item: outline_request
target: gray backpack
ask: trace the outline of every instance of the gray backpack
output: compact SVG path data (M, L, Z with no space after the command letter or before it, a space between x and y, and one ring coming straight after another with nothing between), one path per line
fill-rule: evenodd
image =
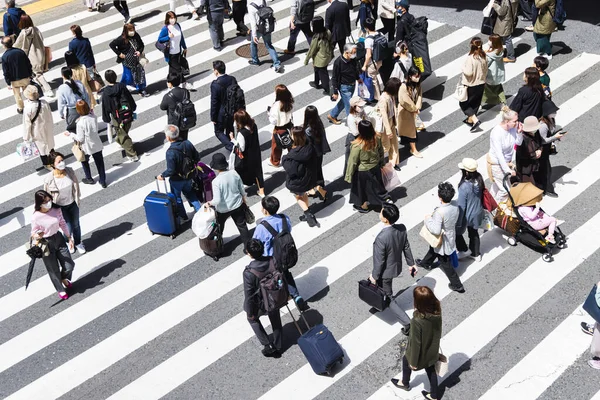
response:
M274 12L272 8L267 6L265 0L263 0L261 5L259 7L255 2L251 3L252 6L257 9L257 13L259 20L257 26L257 31L262 35L269 34L273 32L275 28L275 21Z

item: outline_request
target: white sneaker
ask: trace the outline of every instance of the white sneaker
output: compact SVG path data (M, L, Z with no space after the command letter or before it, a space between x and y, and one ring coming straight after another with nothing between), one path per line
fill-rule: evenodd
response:
M80 254L85 254L86 252L85 245L84 247L83 243L81 243L75 246L77 250Z
M127 157L129 161L134 162L135 162L139 161L139 157L137 155L133 157L129 157L129 156Z
M542 54L542 56L546 58L548 60L552 60L552 54Z
M459 260L466 259L468 257L470 257L470 253L467 251L468 252L459 251L458 254L458 258Z
M184 88L188 90L194 90L194 88L193 84L189 83L190 82L185 82L183 85Z
M480 255L476 256L468 255L468 258L475 260L476 262L480 262L482 260L482 256Z

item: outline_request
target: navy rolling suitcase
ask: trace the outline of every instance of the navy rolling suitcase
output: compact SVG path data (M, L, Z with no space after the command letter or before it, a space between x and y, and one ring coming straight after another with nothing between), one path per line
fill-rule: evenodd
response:
M178 227L177 206L175 195L168 192L166 183L164 180L165 193L161 193L159 187L157 179L157 191L153 191L144 199L144 207L149 230L154 234L168 235L175 239L175 233Z
M337 363L343 364L344 353L341 347L327 327L323 324L319 324L311 328L301 312L300 314L305 324L309 329L303 334L291 311L287 305L286 306L297 328L301 335L297 342L314 372L319 375L323 374L330 375L332 367Z

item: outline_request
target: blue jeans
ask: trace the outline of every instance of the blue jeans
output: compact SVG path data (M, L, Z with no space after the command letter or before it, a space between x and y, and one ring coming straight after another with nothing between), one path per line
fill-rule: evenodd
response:
M355 88L355 84L350 85L346 85L342 84L340 87L339 92L340 98L338 102L330 112L330 116L337 119L342 110L345 110L347 116L349 115L350 109L350 100L354 92Z
M262 36L262 38L269 54L273 62L273 67L276 68L280 66L280 62L277 55L277 52L272 44L271 39L271 34L262 35L256 31L256 36L259 40ZM250 45L251 51L251 57L254 62L259 63L257 44L251 39Z
M62 213L67 225L75 246L81 244L81 234L79 212L79 207L75 201L68 205L64 206L60 206Z
M507 36L503 37L504 44L506 47L506 57L511 60L515 60L515 52L512 38L512 34Z
M538 34L534 32L533 35L536 42L536 47L538 54L542 54L551 55L552 53L552 46L550 42L550 38L551 36L549 33L548 35L542 34Z
M186 198L193 206L195 211L197 211L202 207L197 197L195 192L192 187L192 183L191 179L185 180L174 180L170 180L171 191L175 196L176 198L179 215L182 219L187 219L187 215L184 208L182 198L182 192Z

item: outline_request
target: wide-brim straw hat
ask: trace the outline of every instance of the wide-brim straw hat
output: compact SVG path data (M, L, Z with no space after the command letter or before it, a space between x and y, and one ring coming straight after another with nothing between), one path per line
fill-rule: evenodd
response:
M469 172L473 172L477 171L478 167L478 164L476 160L471 158L465 158L458 164L458 168L461 169L465 170Z

